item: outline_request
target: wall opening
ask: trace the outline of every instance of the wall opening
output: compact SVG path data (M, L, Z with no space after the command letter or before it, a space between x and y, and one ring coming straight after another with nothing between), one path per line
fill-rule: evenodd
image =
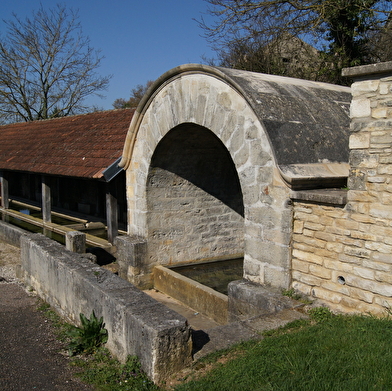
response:
M224 256L242 255L244 250L244 208L242 191L235 166L228 151L221 141L209 130L198 125L187 123L178 126L169 131L156 147L152 158L147 181L147 196L148 256L150 265L169 265L220 258Z

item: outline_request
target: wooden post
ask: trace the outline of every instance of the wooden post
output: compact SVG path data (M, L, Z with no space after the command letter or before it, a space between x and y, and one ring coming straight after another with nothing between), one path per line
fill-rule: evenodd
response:
M43 222L51 222L51 191L48 178L44 176L42 176L42 210Z
M9 207L9 190L8 181L3 171L0 171L1 199L1 207L5 209L8 209Z
M107 227L108 241L113 244L115 239L118 235L118 220L117 199L115 195L114 187L107 183L106 200L106 207Z

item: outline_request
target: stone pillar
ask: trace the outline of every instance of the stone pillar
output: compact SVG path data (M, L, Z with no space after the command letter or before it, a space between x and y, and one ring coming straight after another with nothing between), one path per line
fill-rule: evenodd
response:
M78 253L85 253L86 249L86 234L83 233L78 231L70 231L72 232L67 232L65 237L66 241L66 249L73 252Z
M51 190L49 184L49 180L46 176L42 176L42 209L43 221L44 223L49 222L50 224L51 220Z
M389 195L392 178L392 151L391 147L392 141L392 62L381 63L344 69L342 75L355 79L352 85L351 122L351 133L349 142L350 152L350 173L348 181L349 192L348 196L352 206L360 200L362 213L372 211L377 214L376 209L379 210L380 217L387 217L392 219L392 199Z
M148 269L148 265L146 265L147 249L147 242L144 238L137 236L118 236L115 241L115 245L117 249L117 261L119 265L119 276L124 279L129 281L139 288L143 289L152 288L153 284L152 277L152 271Z
M2 171L0 171L1 199L1 207L5 209L8 209L9 207L9 190L8 181L4 172Z

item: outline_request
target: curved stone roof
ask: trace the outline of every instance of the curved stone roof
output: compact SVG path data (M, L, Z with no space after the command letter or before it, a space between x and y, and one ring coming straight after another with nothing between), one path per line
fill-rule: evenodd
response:
M147 108L157 91L172 80L184 74L198 74L209 75L223 81L241 94L252 108L266 132L274 152L275 160L284 179L292 187L333 185L334 181L338 184L348 176L349 107L351 99L350 88L336 85L238 70L194 64L186 64L170 70L160 77L150 88L137 109L125 146L121 165L126 166L130 158L134 136L132 129L137 132L137 120Z

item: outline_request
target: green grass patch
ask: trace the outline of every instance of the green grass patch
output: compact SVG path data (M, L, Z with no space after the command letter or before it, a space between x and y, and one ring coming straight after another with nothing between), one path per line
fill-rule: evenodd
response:
M125 364L121 364L117 359L113 358L108 350L104 348L99 348L94 354L78 358L72 360L72 365L77 366L79 370L78 376L85 382L94 385L97 391L157 391L160 389L150 381L140 368L140 364L137 358L130 356Z
M104 331L104 326L103 319L96 318L94 312L89 319L82 315L81 316L82 327L78 328L65 322L58 314L51 309L50 305L39 299L37 307L51 323L58 339L62 342L65 350L69 350L70 346L73 347L70 355L77 353L82 353L77 356L70 358L70 365L77 368L77 375L86 383L93 385L96 391L159 391L159 388L150 381L141 369L139 361L136 357L129 357L126 363L123 364L113 357L107 349L99 346L106 341L107 335Z
M217 367L199 380L194 380L176 387L176 391L192 390L215 391L253 391L257 390L280 391L298 390L305 391L348 391L375 390L379 391L392 389L392 321L388 318L380 319L364 316L334 316L326 309L317 309L308 323L298 323L272 334L261 341L248 344L242 355Z
M349 391L392 391L392 321L390 316L381 319L368 316L334 316L327 308L319 307L309 311L310 319L295 321L281 328L264 333L264 340L244 342L224 351L214 353L195 363L193 372L185 377L189 380L175 387L175 391ZM86 382L94 385L97 391L156 391L163 390L154 385L141 370L138 360L131 356L125 364L120 363L110 355L107 349L100 348L90 355L82 355L71 359L71 364L77 367L81 378ZM46 305L42 304L41 309L56 327L66 344L67 332L70 326L65 323Z

